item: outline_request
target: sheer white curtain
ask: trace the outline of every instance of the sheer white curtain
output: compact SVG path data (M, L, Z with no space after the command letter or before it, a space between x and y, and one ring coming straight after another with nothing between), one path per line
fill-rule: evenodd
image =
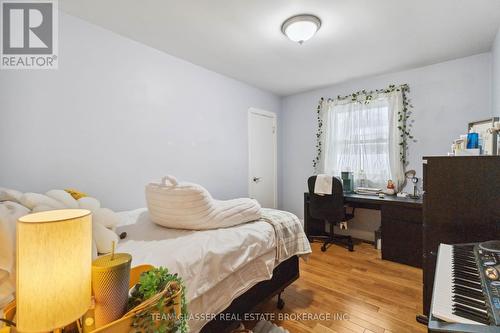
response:
M366 187L385 188L388 180L392 179L398 189L404 181L404 170L400 155L401 148L400 144L401 138L398 128L399 122L398 112L403 109L403 100L401 92L395 91L390 93L381 93L373 96L367 103L358 101L342 100L324 101L321 106L320 115L322 122L322 134L320 139L322 150L319 163L321 172L336 176L340 176L341 171L354 171L355 178L363 170L366 177Z

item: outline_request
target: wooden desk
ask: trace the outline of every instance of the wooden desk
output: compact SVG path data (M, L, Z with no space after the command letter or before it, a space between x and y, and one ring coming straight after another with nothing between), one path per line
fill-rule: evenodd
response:
M355 207L371 209L375 209L379 210L381 206L386 205L396 206L401 207L409 207L413 208L417 207L422 208L423 203L423 199L417 199L403 198L395 196L390 196L386 195L384 198L380 198L377 196L372 195L350 194L344 194L344 201L351 206Z
M422 208L423 204L422 199L416 199L402 198L395 196L386 196L380 199L378 196L354 194L344 194L344 202L351 207L359 208L381 210L382 259L410 265L416 267L422 267ZM312 218L309 213L309 192L304 193L304 226L307 236L316 236L325 234L325 226L323 221Z

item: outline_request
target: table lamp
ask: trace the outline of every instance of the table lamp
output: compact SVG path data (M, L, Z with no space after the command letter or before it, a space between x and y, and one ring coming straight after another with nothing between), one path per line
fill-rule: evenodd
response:
M20 218L17 224L16 301L17 331L22 332L45 332L59 330L80 318L89 309L91 302L92 226L91 211L79 209L64 209L30 214Z

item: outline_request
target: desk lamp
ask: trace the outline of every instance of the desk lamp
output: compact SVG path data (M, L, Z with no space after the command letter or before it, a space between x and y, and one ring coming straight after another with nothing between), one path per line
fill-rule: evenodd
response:
M89 308L91 304L91 281L92 225L91 212L87 210L75 209L64 209L30 214L20 218L17 224L16 301L17 331L22 332L38 332L59 331L66 326L79 319Z

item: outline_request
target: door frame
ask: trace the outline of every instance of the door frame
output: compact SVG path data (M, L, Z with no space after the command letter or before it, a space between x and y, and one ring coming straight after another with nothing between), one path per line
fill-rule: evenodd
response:
M278 132L277 121L277 117L276 113L252 107L251 106L248 110L247 124L248 130L248 193L249 197L252 197L251 189L252 187L251 163L252 159L251 148L251 142L250 138L251 132L251 124L250 120L252 115L264 116L273 119L274 135L273 141L274 155L274 171L273 169L274 177L274 207L272 208L277 208L278 204L278 188L277 169L278 165L277 150L277 140Z

